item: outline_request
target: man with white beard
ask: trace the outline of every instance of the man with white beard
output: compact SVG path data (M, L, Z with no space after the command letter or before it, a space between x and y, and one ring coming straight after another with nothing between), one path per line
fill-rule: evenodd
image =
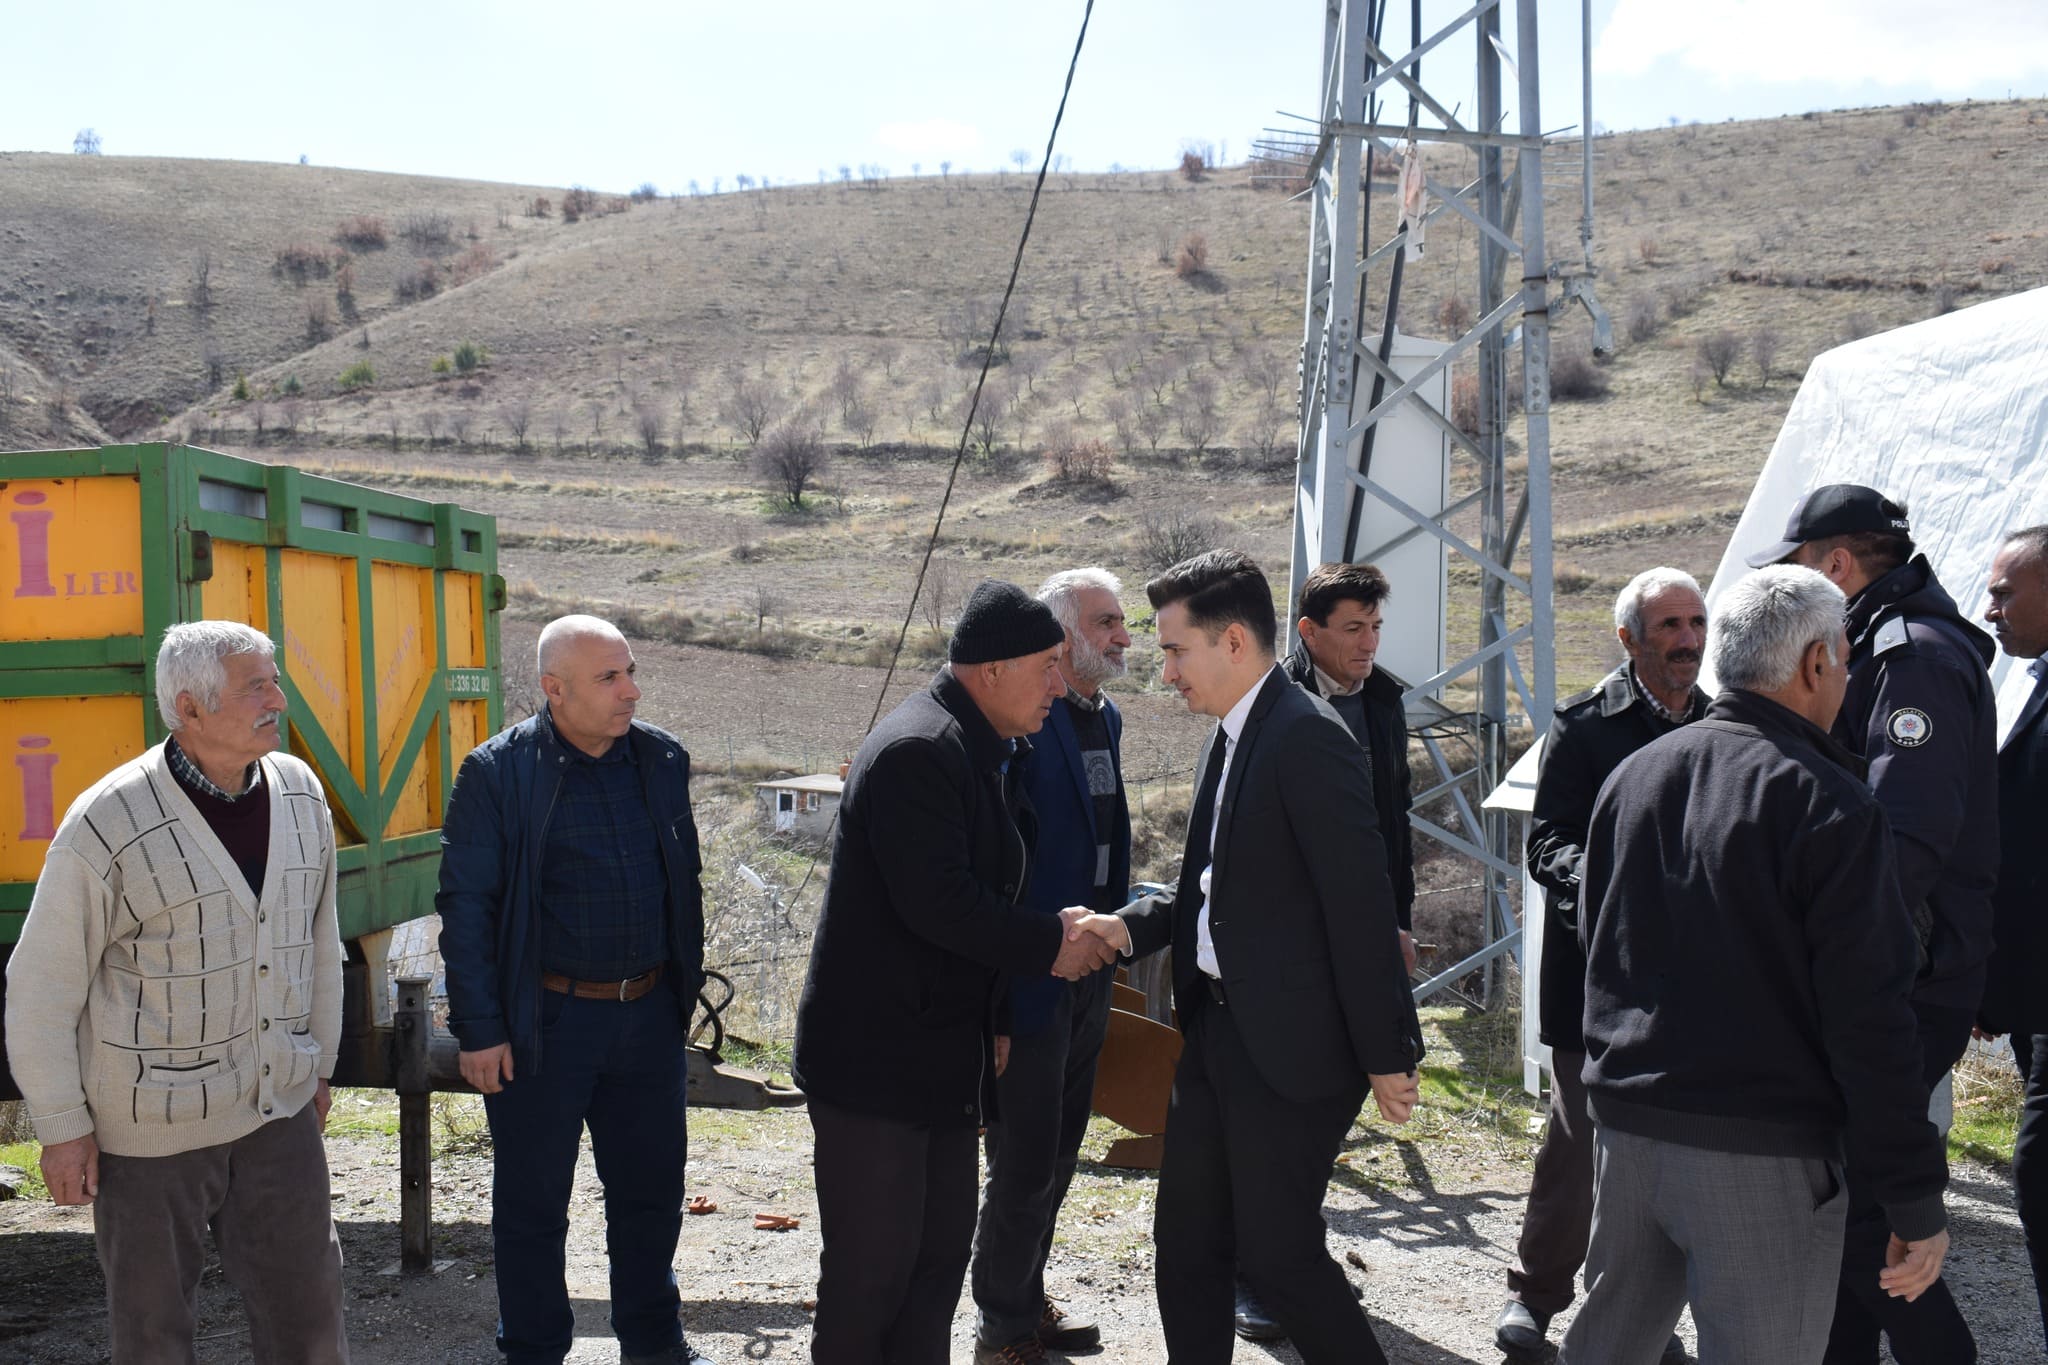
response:
M1044 1348L1077 1349L1099 1344L1099 1328L1046 1295L1043 1276L1058 1211L1074 1173L1091 1106L1096 1067L1107 1025L1113 972L1098 971L1071 982L1051 975L1010 978L1007 1028L999 1027L995 1115L986 1128L988 1179L974 1243L970 1282L977 1307L977 1365L1022 1365L1044 1359ZM1130 643L1115 576L1097 567L1055 573L1036 593L1065 629L1066 642L1059 659L1067 695L1053 704L1025 762L1024 782L1039 830L1023 904L1052 915L1072 905L1110 913L1128 901L1130 826L1120 767L1121 713L1100 687L1126 671L1124 652Z

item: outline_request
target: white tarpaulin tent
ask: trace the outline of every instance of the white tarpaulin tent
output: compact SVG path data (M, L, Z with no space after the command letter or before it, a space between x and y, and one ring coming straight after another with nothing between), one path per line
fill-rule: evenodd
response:
M1719 595L1748 572L1743 558L1779 540L1793 506L1805 490L1846 481L1871 486L1908 505L1915 539L1964 613L1979 618L1985 605L1990 559L2005 535L2022 527L2048 522L2048 288L1985 303L1845 345L1814 358L1707 591L1710 618ZM1540 742L1525 755L1486 802L1488 808L1527 811L1540 758ZM1999 685L2000 736L2024 703L2031 682L2021 662L2000 656L1992 674ZM1533 1081L1548 1055L1534 1040L1538 973L1524 969L1525 1076ZM1525 894L1525 955L1541 940L1528 927L1541 919L1541 899L1530 882Z

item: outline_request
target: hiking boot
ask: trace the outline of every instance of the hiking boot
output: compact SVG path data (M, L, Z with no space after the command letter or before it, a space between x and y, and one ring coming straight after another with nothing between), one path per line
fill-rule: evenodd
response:
M1102 1329L1085 1318L1075 1316L1052 1301L1052 1294L1045 1295L1045 1312L1038 1316L1038 1345L1051 1347L1054 1351L1079 1351L1102 1344Z

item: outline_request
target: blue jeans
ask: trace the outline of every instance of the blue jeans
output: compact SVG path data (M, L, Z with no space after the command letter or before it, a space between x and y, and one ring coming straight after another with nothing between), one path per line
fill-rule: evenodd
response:
M681 1341L680 1300L672 1265L680 1232L684 1186L686 1064L682 1021L672 985L668 981L630 1003L542 992L542 1065L538 1074L519 1073L500 1093L484 1097L494 1146L493 1237L500 1309L498 1345L510 1365L560 1365L572 1345L574 1320L565 1283L565 1245L569 1205L582 1131L587 1124L604 1197L613 1330L626 1354L656 1354Z

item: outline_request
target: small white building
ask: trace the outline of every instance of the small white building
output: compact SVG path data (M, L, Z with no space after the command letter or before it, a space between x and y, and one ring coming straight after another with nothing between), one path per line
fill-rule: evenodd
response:
M844 783L837 774L814 774L789 777L756 784L758 809L776 833L822 839L827 833L840 803Z

